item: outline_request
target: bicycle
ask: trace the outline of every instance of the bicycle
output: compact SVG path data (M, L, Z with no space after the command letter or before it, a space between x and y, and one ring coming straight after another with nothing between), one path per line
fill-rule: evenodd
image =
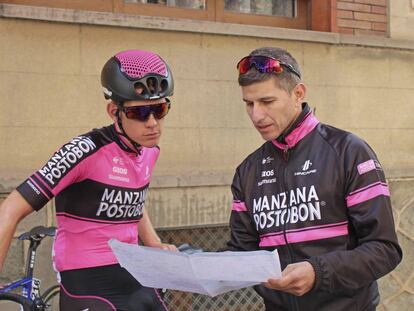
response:
M29 250L27 256L26 268L24 276L20 279L6 285L0 288L0 310L21 311L50 311L57 310L58 306L57 300L58 301L60 290L60 286L56 285L49 287L42 295L40 289L40 279L33 277L33 272L35 264L36 254L37 249L45 237L51 237L55 235L56 229L55 227L48 227L38 226L33 228L29 231L22 234L17 238L20 240L29 240L30 242ZM22 290L21 295L11 291L21 288ZM3 302L7 302L7 309L1 306L6 304Z

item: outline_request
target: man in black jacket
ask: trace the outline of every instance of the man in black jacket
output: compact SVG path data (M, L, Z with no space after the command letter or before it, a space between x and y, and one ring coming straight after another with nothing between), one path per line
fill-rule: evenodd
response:
M348 132L320 123L304 100L306 91L297 62L287 51L277 48L258 48L238 62L239 80L247 112L255 127L266 142L243 161L236 170L232 186L233 202L231 217L231 238L227 246L233 251L278 250L283 272L281 279L269 279L266 283L255 288L264 299L266 310L336 310L374 310L379 302L379 294L376 280L393 270L401 260L402 252L397 240L392 213L388 186L381 166L374 152L363 140Z

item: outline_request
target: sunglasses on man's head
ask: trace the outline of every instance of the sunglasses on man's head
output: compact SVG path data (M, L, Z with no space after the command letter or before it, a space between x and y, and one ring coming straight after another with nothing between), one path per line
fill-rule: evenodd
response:
M142 121L147 121L152 113L156 119L161 119L166 116L169 111L170 107L170 102L168 98L165 98L167 102L156 104L140 106L119 107L122 112L124 112L127 118Z
M293 68L293 66L282 61L266 56L262 56L258 55L256 56L247 56L243 58L238 62L237 66L238 72L239 70L239 75L244 74L250 70L253 66L261 73L282 73L285 67L300 78L300 74Z

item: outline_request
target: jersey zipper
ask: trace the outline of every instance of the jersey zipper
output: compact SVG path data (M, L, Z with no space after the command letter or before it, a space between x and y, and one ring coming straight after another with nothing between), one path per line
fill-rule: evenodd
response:
M282 181L283 188L286 192L288 189L287 190L286 179L287 181L286 175L286 171L287 163L289 160L289 146L285 144L282 154L285 164L284 162L283 169L283 183ZM293 252L287 238L287 232L286 234L287 226L287 221L285 221L283 225L283 234L285 242L288 252L288 263L294 263L294 257ZM297 299L294 295L290 294L289 295L289 300L291 307L293 311L299 311L299 308ZM289 211L291 212L291 207L289 207Z

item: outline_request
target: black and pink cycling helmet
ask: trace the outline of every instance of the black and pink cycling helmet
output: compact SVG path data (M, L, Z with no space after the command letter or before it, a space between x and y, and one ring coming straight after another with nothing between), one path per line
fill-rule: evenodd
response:
M126 101L147 100L162 98L167 97L172 95L174 86L172 74L168 66L160 56L152 52L140 50L126 50L118 53L106 62L101 73L101 82L105 98L110 99L120 104Z

